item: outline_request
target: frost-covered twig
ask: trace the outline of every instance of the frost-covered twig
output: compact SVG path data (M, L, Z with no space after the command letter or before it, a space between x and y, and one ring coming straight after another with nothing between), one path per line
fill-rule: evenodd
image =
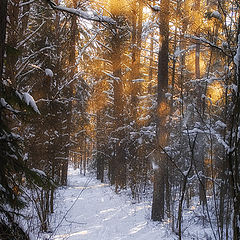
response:
M43 23L34 31L23 40L17 45L17 49L20 47L29 40L34 36L32 35L34 35L43 27L46 22L47 21L43 21Z

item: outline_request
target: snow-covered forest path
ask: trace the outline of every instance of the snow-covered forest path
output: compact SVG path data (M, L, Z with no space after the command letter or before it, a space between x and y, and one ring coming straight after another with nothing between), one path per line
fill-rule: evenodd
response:
M101 183L89 175L85 176L85 177L79 174L79 170L70 169L69 176L68 187L59 190L57 198L57 208L54 219L55 225L51 239L60 240L66 239L77 240L126 240L135 239L139 240L176 239L164 223L162 224L155 223L150 220L151 207L149 202L133 203L129 197L123 194L115 194L115 193L108 184Z

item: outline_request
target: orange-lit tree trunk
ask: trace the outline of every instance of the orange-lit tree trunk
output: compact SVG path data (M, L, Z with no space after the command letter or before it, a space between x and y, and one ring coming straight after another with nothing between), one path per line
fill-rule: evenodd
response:
M204 142L204 138L203 134L199 134L198 137L197 142L197 146L196 144L197 150L196 159L198 163L199 169L203 174L204 175L205 173L205 161L204 163L205 154L204 147L205 149ZM201 78L200 70L201 72L200 65L200 41L196 39L195 60L195 76L196 80ZM205 197L206 195L206 181L204 176L200 179L199 186L199 194L200 202L204 205L206 201ZM202 115L204 114L203 109L203 102L204 100L202 98L203 90L201 86L202 85L199 85L199 89L197 95L198 102L197 103L198 113ZM200 15L196 17L195 21L197 28L195 33L198 38L200 37L200 30L201 26L200 19ZM199 14L201 4L201 0L196 0L194 3L194 11L198 12ZM205 116L197 116L197 121L201 122L201 118L205 118L203 117Z
M195 56L195 76L198 80L200 77L200 43L197 39L196 43ZM196 12L199 12L200 10L200 0L196 0L195 3L195 8ZM197 37L201 36L199 34L199 29L197 29L196 31L196 35ZM200 19L196 19L197 23L199 22ZM197 27L200 27L198 23L197 25Z
M118 139L115 144L115 154L114 163L115 179L116 189L119 187L124 187L126 184L126 165L124 156L123 151L124 151L123 146L121 143L121 139L123 138L124 134L123 129L119 129L124 125L124 117L123 94L123 82L122 77L121 60L122 56L121 49L122 49L121 42L121 34L116 31L113 37L112 42L112 62L114 81L113 88L114 86L114 117L115 121L116 139Z
M153 52L154 48L154 43L153 39L154 35L154 32L151 32L150 37L150 54L149 58L150 56L149 67L149 93L151 94L152 83L153 77L153 64L154 56ZM153 7L155 4L155 0L151 1L153 2ZM154 16L153 17L152 15L151 20L154 20Z
M132 114L133 120L135 120L137 116L138 101L138 97L137 97L140 92L140 84L137 80L136 82L133 80L141 78L140 73L140 56L141 52L142 36L142 31L143 5L142 0L135 0L133 1L132 14L132 23L133 27L132 36L132 65L131 80L134 82L131 82L131 102Z
M164 153L160 150L167 145L168 138L168 134L166 126L167 117L169 113L169 109L165 94L168 88L168 72L169 40L169 0L162 0L160 6L160 43L158 61L158 85L157 102L156 125L156 135L157 140L156 147L159 152L158 167L154 172L154 188L153 192L152 215L152 220L157 221L162 221L164 217L164 211L165 201L164 197L166 182L166 169L167 171L166 162L166 157Z
M113 152L109 164L110 175L110 180L111 184L115 184L116 191L120 188L124 188L126 185L126 162L124 145L122 140L123 140L125 136L124 121L125 108L124 103L124 95L123 90L124 87L122 69L122 61L125 45L125 39L124 35L126 34L125 30L126 22L124 15L119 15L111 5L111 10L113 13L113 18L116 22L116 25L112 26L110 34L110 44L111 52L110 56L112 75L111 80L113 81L112 85L113 89L113 116L114 118L112 136L112 144Z
M140 57L141 53L142 37L143 5L142 0L133 0L131 8L131 18L132 32L130 50L131 48L131 65L130 86L131 90L130 94L130 113L128 117L128 121L129 121L134 132L139 132L140 127L138 121L140 105L139 102L139 96L141 93L141 87L142 83L137 80L142 78L140 68L141 70L141 59ZM129 148L129 157L128 162L130 162L129 167L129 182L132 191L132 195L135 199L137 196L136 189L137 189L136 185L141 183L137 179L139 172L139 166L141 165L143 157L141 153L140 148L135 145L133 140L129 137L128 141L132 147Z

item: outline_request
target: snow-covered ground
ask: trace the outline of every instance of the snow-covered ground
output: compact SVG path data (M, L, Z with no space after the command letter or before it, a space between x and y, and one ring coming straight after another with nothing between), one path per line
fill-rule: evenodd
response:
M108 184L102 183L94 178L96 177L89 173L85 176L79 174L79 169L74 170L70 167L68 178L68 186L64 188L59 189L56 198L56 208L55 212L52 216L51 227L53 232L37 236L37 240L133 240L175 240L179 237L171 231L171 223L166 222L160 223L151 221L150 217L151 213L151 197L146 201L138 203L134 203L130 197L125 192L118 194L115 193L113 188ZM191 240L214 239L211 230L209 226L202 227L198 219L199 211L198 203L194 210L188 209L184 214L183 235L182 240Z
M150 221L151 206L149 202L133 203L129 197L123 194L116 194L111 187L107 184L102 183L98 181L91 175L83 176L79 174L79 170L70 169L69 174L69 180L68 187L59 190L56 203L57 207L52 228L53 233L42 236L42 239L48 239L61 240L65 239L72 240L126 240L134 239L138 240L173 239L177 239L176 235L172 234L168 224L161 224Z

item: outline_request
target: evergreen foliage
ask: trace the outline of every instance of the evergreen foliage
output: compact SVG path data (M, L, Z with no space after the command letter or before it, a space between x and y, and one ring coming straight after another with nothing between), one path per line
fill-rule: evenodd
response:
M202 222L211 228L215 239L233 238L239 240L240 205L239 190L239 150L240 128L239 99L240 79L239 58L240 46L239 3L235 0L220 1L186 0L171 1L167 0L153 1L131 0L98 2L94 1L39 1L17 0L13 1L1 0L0 5L0 184L0 232L2 239L29 239L13 217L25 206L28 200L24 198L25 191L31 191L35 208L40 222L40 231L48 231L50 223L49 216L54 210L54 201L55 185L67 185L67 174L69 159L85 174L89 165L96 169L97 178L103 182L108 181L115 186L116 192L130 188L133 199L140 201L142 196L153 189L152 219L157 222L168 218L172 225L172 229L181 240L183 232L184 210L195 206L197 201L202 206Z

